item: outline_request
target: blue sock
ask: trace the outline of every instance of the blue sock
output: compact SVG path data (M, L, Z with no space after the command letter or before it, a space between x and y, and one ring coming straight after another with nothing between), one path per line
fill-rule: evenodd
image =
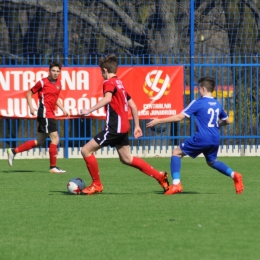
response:
M217 161L212 164L212 168L216 169L217 170L223 174L227 176L232 177L231 175L233 171L233 170L223 163L224 162Z
M172 156L171 159L171 165L170 163L171 173L173 181L174 183L174 180L180 180L180 176L181 162L181 158L177 156Z

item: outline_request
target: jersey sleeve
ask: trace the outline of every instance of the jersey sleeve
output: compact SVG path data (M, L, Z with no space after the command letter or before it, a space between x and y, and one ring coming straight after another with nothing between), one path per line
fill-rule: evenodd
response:
M31 88L31 92L34 94L38 92L40 92L38 91L42 88L43 84L42 80L39 81L35 84L36 85Z
M129 101L131 98L131 96L126 92L127 101Z
M198 111L199 107L199 102L197 100L193 100L182 112L186 117L190 118L191 115Z
M109 81L105 81L103 84L103 94L106 94L104 93L109 92L114 93L115 91L115 85L113 84Z
M219 119L222 120L227 120L228 119L228 115L227 114L224 110L223 107L219 115Z

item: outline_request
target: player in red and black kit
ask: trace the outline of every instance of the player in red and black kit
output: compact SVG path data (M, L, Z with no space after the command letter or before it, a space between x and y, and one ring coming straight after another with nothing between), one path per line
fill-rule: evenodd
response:
M27 151L35 147L42 146L49 135L51 142L49 147L50 163L50 173L66 173L66 171L61 169L56 166L57 156L57 149L59 142L59 136L57 131L57 127L55 117L55 113L56 105L61 109L66 116L69 116L68 112L64 109L59 99L59 95L61 90L61 82L58 78L60 74L62 65L58 62L51 62L49 69L49 75L47 78L43 78L39 81L27 92L26 97L30 110L30 114L34 115L37 113L37 119L39 124L38 128L37 139L28 141L21 145L16 148L10 149L7 150L8 156L8 162L11 167L16 154L22 152ZM32 95L38 93L39 104L38 111L34 107L32 103Z
M83 109L80 111L80 115L87 115L96 110L104 106L106 110L106 124L105 129L99 133L82 148L81 152L89 172L92 178L92 182L91 185L82 190L82 193L89 195L102 192L103 188L100 178L98 164L93 152L95 152L102 147L110 145L112 147L116 147L121 162L125 164L136 168L148 175L156 179L165 191L168 190L169 183L167 173L158 171L143 160L130 154L130 149L129 145L128 132L130 128L130 124L128 118L128 110L130 106L135 126L134 131L135 138L138 138L142 136L142 131L139 125L139 121L137 108L134 102L128 94L125 89L122 81L117 78L116 73L118 66L117 58L113 55L109 55L99 60L99 65L101 69L102 75L105 80L103 84L103 89L104 97L95 105L89 109Z

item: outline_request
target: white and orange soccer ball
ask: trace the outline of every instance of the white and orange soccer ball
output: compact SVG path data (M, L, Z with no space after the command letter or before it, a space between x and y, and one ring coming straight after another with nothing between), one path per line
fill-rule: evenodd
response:
M78 195L82 193L81 192L86 186L84 182L81 178L74 178L72 179L68 182L67 187L69 193L72 194Z

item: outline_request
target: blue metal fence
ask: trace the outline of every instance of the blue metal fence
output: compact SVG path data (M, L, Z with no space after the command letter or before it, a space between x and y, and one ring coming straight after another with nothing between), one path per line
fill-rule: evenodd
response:
M189 82L190 71L193 71L197 78L206 75L215 78L217 85L217 97L223 104L226 110L230 115L232 119L232 123L221 130L222 136L221 144L229 146L254 146L258 147L259 139L259 104L258 100L259 86L259 61L258 56L250 56L242 55L236 58L241 62L236 64L230 62L233 57L220 56L205 56L196 57L196 61L192 68L189 58L184 56L170 57L174 64L181 64L185 66L185 82ZM183 122L158 126L153 129L146 129L146 120L141 120L141 125L144 135L139 140L135 140L132 135L133 125L130 136L131 146L141 150L148 146L148 150L153 149L160 149L178 144L184 139L193 134L194 128L194 123L188 119ZM69 149L78 150L99 131L104 128L104 121L93 119L74 119L72 120L64 120L58 121L58 127L60 135L61 145L64 149L64 157L69 158ZM2 128L0 139L1 145L4 150L9 147L15 147L23 142L36 137L37 128L37 124L35 120L1 119ZM184 105L187 105L192 97L198 97L194 82L189 92L185 91L184 98ZM124 57L120 57L120 61L121 65L126 65ZM44 148L48 148L48 140Z
M223 103L225 110L229 113L232 123L221 130L222 138L221 145L229 147L254 147L258 148L259 140L259 59L258 54L200 54L195 50L194 5L194 1L191 0L190 9L190 45L189 54L143 54L138 56L131 56L124 54L118 54L120 65L183 65L185 68L185 85L190 86L189 91L185 88L183 97L185 106L192 100L197 97L196 86L196 79L206 75L213 77L217 84L216 97ZM64 39L63 52L49 55L33 54L24 54L15 58L9 55L1 55L1 66L41 66L48 65L49 61L54 59L63 61L64 66L94 66L98 64L99 54L87 54L73 55L69 53L68 12L68 1L65 0L63 9L64 25ZM144 135L137 141L132 137L133 127L131 128L130 139L132 149L156 149L160 150L164 147L168 148L174 145L178 145L183 139L187 138L194 133L194 121L192 117L191 121L186 119L182 122L173 124L167 124L150 129L146 129L146 120L141 120L141 125ZM58 121L58 127L61 141L60 145L64 150L64 157L67 158L71 156L69 150L77 151L100 130L104 128L104 121L93 119L75 119ZM37 128L37 124L35 120L3 119L0 122L0 148L4 151L9 147L15 147L24 142L36 137ZM47 140L44 148L48 149L48 144L49 140Z

